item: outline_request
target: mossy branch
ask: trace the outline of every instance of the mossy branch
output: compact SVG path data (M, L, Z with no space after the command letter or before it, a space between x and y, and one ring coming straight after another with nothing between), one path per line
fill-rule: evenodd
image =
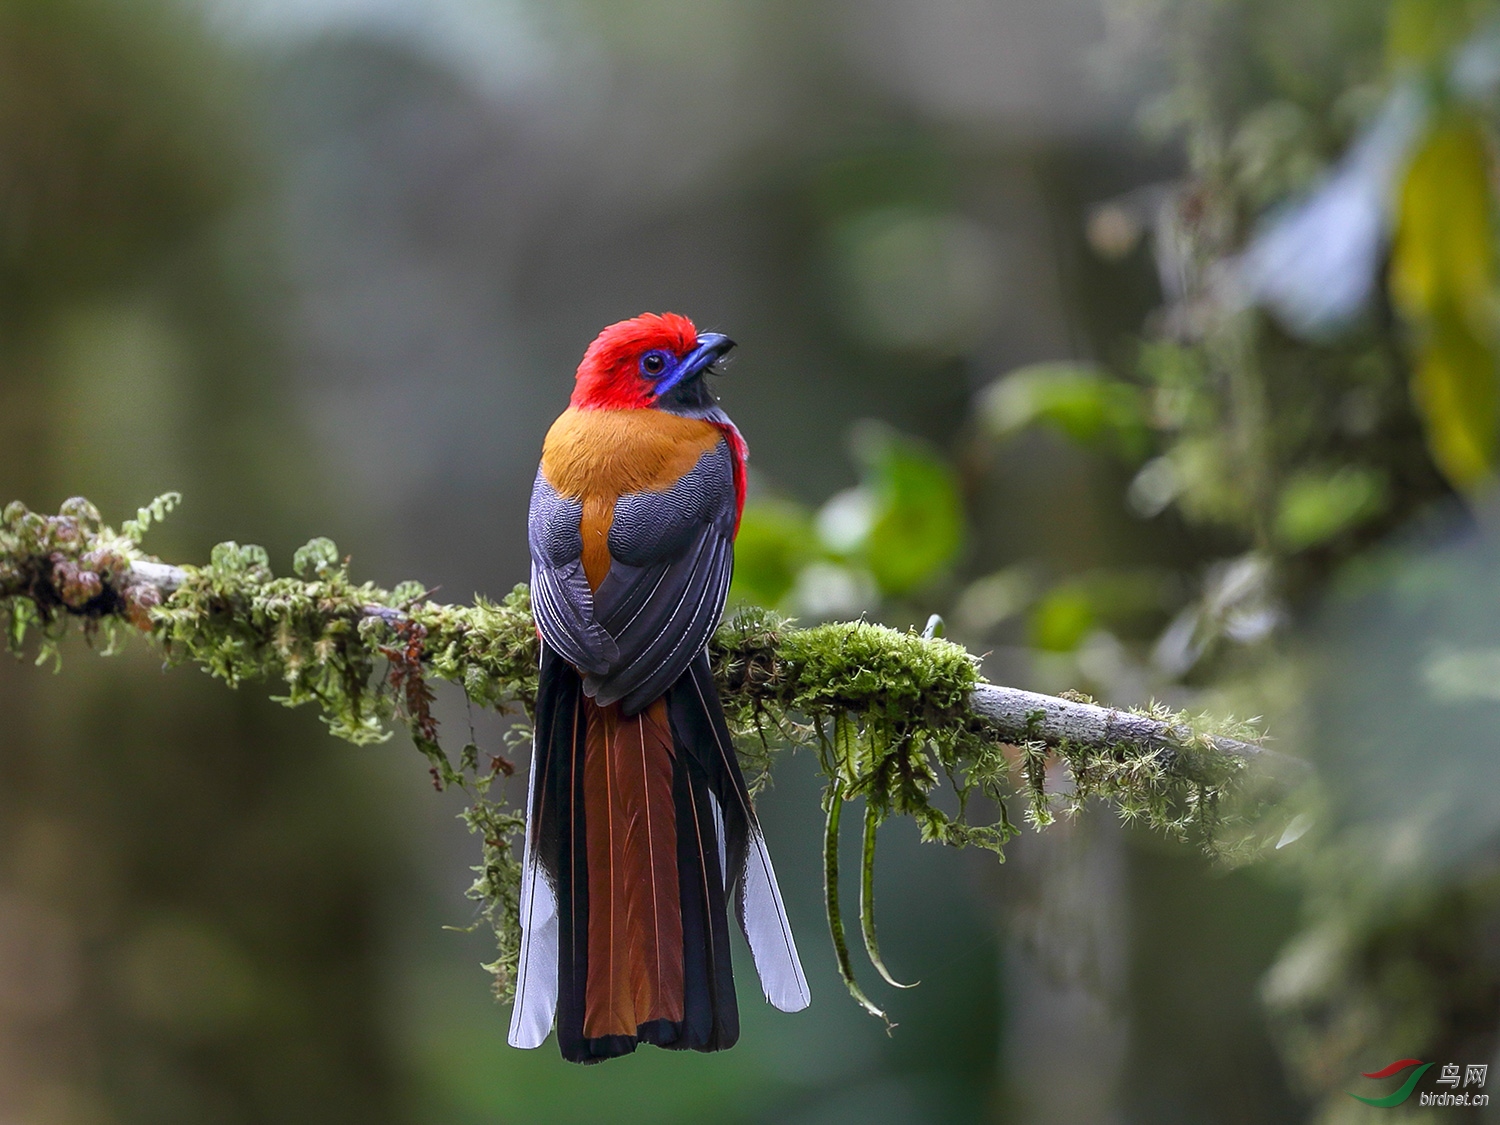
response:
M0 611L10 648L20 655L34 634L37 662L57 659L57 643L70 621L80 621L89 637L106 634L108 652L130 631L149 636L170 663L194 663L231 686L259 679L281 684L285 705L317 704L332 734L358 744L384 741L399 724L428 758L435 786L459 785L472 796L464 819L484 843L471 896L497 935L496 987L505 996L516 956L519 867L513 846L524 818L487 796L494 778L513 772L508 756L467 744L453 757L440 745L429 680L457 682L471 702L517 716L510 740L525 742L536 688L537 644L526 587L466 606L437 604L414 582L389 589L353 581L333 542L317 538L295 552L292 577L275 577L264 549L223 542L204 566L173 566L145 554L140 538L177 500L160 498L115 532L81 497L67 501L57 515L41 515L13 502L0 516ZM723 624L711 646L716 676L753 790L766 783L775 752L790 745L813 748L829 784L824 801L833 825L844 800L865 799L861 898L872 896L875 829L891 814L912 816L925 840L986 847L998 854L1017 831L1006 804L1019 798L1037 828L1078 810L1091 795L1105 798L1123 815L1219 854L1255 849L1263 839L1262 794L1246 801L1249 762L1274 757L1236 727L1212 730L1179 714L1114 710L1077 698L1052 697L982 683L975 658L953 642L861 622L798 628L766 611L742 610ZM826 846L831 930L845 951L837 902L837 835ZM882 975L872 913L861 909L867 949ZM853 984L846 951L839 961L858 999L874 1009ZM975 796L984 798L984 819L970 818ZM953 796L939 804L942 779Z

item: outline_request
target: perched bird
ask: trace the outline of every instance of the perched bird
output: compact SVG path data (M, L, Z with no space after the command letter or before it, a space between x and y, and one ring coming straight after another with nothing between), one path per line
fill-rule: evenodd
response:
M785 1011L801 1010L811 999L764 840L733 748L705 649L724 609L745 490L746 444L703 380L734 343L675 314L647 314L607 327L589 346L578 369L571 404L547 433L529 512L533 610L542 644L520 905L522 941L509 1043L522 1048L539 1047L555 1023L562 1056L584 1064L632 1052L641 1041L672 1049L723 1050L737 1042L739 1030L726 912L732 902L770 1003Z

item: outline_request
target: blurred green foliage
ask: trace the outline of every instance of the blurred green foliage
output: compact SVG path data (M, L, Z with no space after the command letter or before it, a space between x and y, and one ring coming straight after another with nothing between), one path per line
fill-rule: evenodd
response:
M1129 636L1150 628L1176 601L1170 575L1156 569L1121 569L1088 571L1057 580L1031 607L1027 620L1028 641L1033 647L1046 652L1072 652L1091 632L1104 627Z
M1363 1120L1343 1091L1364 1063L1397 1056L1489 1058L1499 1003L1493 959L1473 938L1495 911L1492 840L1445 878L1405 853L1479 777L1459 766L1463 743L1429 754L1409 682L1388 675L1436 622L1415 610L1396 623L1367 608L1378 626L1342 610L1337 655L1319 647L1320 631L1290 644L1287 625L1310 625L1305 608L1326 599L1330 574L1366 570L1383 535L1432 520L1457 489L1483 514L1490 504L1498 434L1495 93L1474 94L1475 68L1495 66L1495 4L1410 1L1305 5L1245 2L1167 5L1175 83L1147 111L1153 126L1185 140L1191 167L1156 220L1156 264L1171 281L1131 363L1088 369L1027 368L995 383L977 407L998 439L1024 425L1049 426L1086 445L1120 457L1134 474L1124 498L1140 517L1183 520L1199 545L1178 586L1191 594L1128 672L1162 691L1184 681L1280 714L1306 751L1333 768L1323 800L1302 822L1323 830L1290 845L1285 870L1306 896L1307 927L1278 960L1265 985L1289 1066L1321 1121ZM1337 327L1308 333L1288 318L1251 308L1229 282L1277 209L1304 224L1306 254L1276 268L1307 271L1359 221L1359 191L1374 199L1370 253L1348 256L1324 284L1369 289L1376 307ZM1103 631L1146 640L1153 630L1105 623L1076 578L1061 576L1035 600L1028 629L1034 647L1081 650ZM1380 106L1402 89L1422 110L1387 182L1345 153L1368 141ZM1406 555L1381 571L1392 585L1372 598L1394 597L1422 566ZM1375 839L1406 856L1408 884L1370 851ZM1093 401L1058 409L1033 388L1050 384ZM1477 663L1442 663L1472 701ZM1400 770L1426 773L1425 797L1403 799ZM1462 585L1421 583L1426 598L1463 600ZM1321 667L1320 696L1306 685L1306 668ZM1457 717L1431 717L1427 729L1450 728ZM1291 716L1314 713L1315 734ZM1379 793L1382 814L1362 803ZM1384 687L1366 683L1378 667Z
M954 473L924 445L879 428L863 427L855 433L855 448L863 469L862 501L868 508L868 529L846 538L845 556L863 556L884 596L897 597L909 594L935 579L958 552L963 542L963 515Z
M746 507L736 547L736 563L731 598L821 616L870 608L874 597L899 599L915 595L942 579L964 545L965 516L956 473L927 443L903 435L880 423L862 422L853 429L849 442L861 471L861 483L832 497L816 514L784 498L752 500Z
M1385 487L1383 478L1377 471L1346 465L1331 472L1303 471L1293 475L1285 483L1278 501L1274 528L1276 541L1288 550L1295 551L1319 546L1382 512L1385 504Z
M1485 19L1492 14L1489 4L1482 0L1393 0L1389 8L1387 40L1389 58L1396 67L1414 66L1440 72L1448 58L1449 53Z
M758 499L747 504L736 539L735 566L731 596L735 599L772 607L783 605L792 591L801 570L820 555L811 512L796 503L783 499Z
M988 431L996 438L1008 437L1031 425L1046 425L1084 445L1114 449L1127 458L1141 459L1150 447L1146 397L1137 385L1122 381L1097 366L1057 363L1034 365L1013 372L992 384L975 406Z

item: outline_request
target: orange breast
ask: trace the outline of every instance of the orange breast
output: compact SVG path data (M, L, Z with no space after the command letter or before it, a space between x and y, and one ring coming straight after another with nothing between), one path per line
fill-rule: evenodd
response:
M584 410L569 408L554 422L544 442L541 471L558 494L582 502L583 567L591 589L597 589L611 566L607 538L612 524L616 499L630 492L668 490L697 463L700 456L722 440L718 428L706 421L682 417L654 409Z

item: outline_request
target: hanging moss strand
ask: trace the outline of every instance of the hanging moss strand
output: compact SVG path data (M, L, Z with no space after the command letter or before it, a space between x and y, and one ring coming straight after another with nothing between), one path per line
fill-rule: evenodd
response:
M841 913L839 886L839 829L844 798L844 787L841 779L835 778L831 783L825 798L827 805L824 846L825 909L839 974L851 997L868 1013L884 1021L888 1030L894 1027L887 1014L870 1000L856 980Z
M884 964L880 953L875 920L874 880L877 833L880 822L879 811L874 804L867 802L864 817L862 852L860 914L862 935L868 958L883 980L892 986L903 989L915 987L919 982L905 984L895 979Z

